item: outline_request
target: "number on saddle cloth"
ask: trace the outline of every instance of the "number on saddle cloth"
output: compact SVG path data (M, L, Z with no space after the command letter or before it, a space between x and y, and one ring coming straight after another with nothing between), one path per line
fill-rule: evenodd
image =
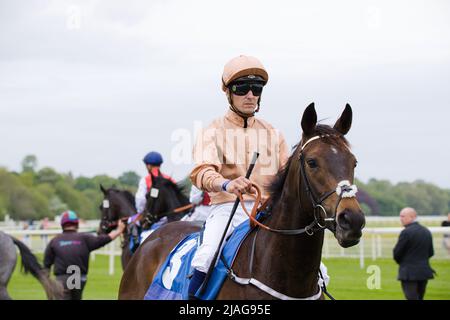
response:
M194 271L191 262L201 240L201 233L197 232L186 236L182 241L181 240L168 256L158 272L146 293L144 299L149 300L187 300L190 277ZM204 294L200 298L206 300L211 300L215 298L220 290L227 275L227 267L232 265L234 259L242 242L249 233L250 229L248 221L245 221L237 227L229 238L224 247L222 253L223 258L218 263L213 272Z

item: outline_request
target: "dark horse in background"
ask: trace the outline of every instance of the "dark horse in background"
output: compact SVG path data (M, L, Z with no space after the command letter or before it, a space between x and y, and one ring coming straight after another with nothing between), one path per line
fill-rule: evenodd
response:
M16 245L19 250L22 260L22 267L25 273L31 273L43 286L49 300L60 299L62 298L64 289L60 283L48 277L48 270L44 269L27 246L19 240L0 231L0 300L7 300L11 299L7 291L7 286L17 263L17 258Z
M333 127L317 123L317 116L313 103L305 109L301 122L303 133L302 138L285 167L278 172L270 188L271 194L269 208L270 213L263 221L268 229L255 227L243 242L232 266L234 272L238 277L253 278L290 298L318 297L323 298L318 287L318 274L320 265L325 228L330 230L342 247L354 246L359 242L365 222L364 215L355 197L337 195L338 185L345 181L353 184L356 160L345 137L350 129L352 121L352 110L349 104ZM119 299L142 299L159 269L172 249L188 234L199 231L201 227L189 222L179 221L161 227L146 239L137 250L122 277L119 293ZM216 299L273 299L274 297L255 286L239 284L227 277ZM248 268L252 260L252 268ZM347 192L349 186L344 186Z
M156 222L163 217L167 217L168 222L178 221L188 212L189 208L182 210L178 209L189 205L189 200L183 193L181 188L171 181L160 176L152 176L153 181L152 189L158 190L157 196L152 197L150 192L147 193L147 201L145 209L141 219L141 224L144 229L148 229ZM117 227L117 221L120 219L126 220L130 217L136 214L135 203L135 198L129 191L113 188L105 189L102 185L100 188L104 195L104 198L100 209L102 213L98 234L103 234L108 233ZM133 255L130 249L130 228L126 228L123 236L121 262L124 270Z
M101 216L100 224L97 233L100 234L106 234L117 228L118 220L122 219L125 220L136 213L134 196L128 190L121 190L114 188L105 189L101 184L100 188L104 196L103 202L100 206ZM122 250L121 260L122 268L125 269L126 265L131 258L132 253L129 249L129 243L130 235L127 228L123 235L123 239L121 244Z

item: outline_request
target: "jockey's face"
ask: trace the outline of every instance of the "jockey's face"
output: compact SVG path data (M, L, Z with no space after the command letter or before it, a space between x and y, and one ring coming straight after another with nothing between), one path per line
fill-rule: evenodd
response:
M239 111L245 114L251 114L255 111L259 97L258 96L254 96L251 90L249 90L249 91L246 95L242 96L237 96L239 95L232 94L232 99L234 107Z
M146 165L148 172L151 172L153 168L159 168L159 166L156 166L148 164Z

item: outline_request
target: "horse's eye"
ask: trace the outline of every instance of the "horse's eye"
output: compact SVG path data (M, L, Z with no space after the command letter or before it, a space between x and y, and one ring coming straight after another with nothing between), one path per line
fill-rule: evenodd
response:
M309 159L306 161L309 167L313 169L318 167L317 162L313 159Z
M358 161L355 161L355 163L354 167L356 168L358 163Z

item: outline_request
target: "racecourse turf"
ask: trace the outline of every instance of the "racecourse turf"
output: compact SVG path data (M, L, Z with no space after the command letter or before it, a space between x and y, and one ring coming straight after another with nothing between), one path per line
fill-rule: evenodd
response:
M381 300L404 299L400 286L400 282L396 280L397 266L393 260L389 259L365 260L365 267L361 269L358 259L342 258L323 259L331 279L328 288L329 292L338 300ZM121 273L119 257L116 258L115 272L113 276L108 275L108 264L109 258L106 256L96 255L95 260L91 260L88 279L83 298L91 300L103 300L116 299L120 281ZM37 280L30 275L23 275L20 271L20 258L7 290L13 299L36 300L45 299L45 293ZM431 264L437 273L435 279L429 281L425 299L430 300L450 300L450 259L432 259ZM378 271L380 282L375 281ZM38 254L39 260L43 257Z

